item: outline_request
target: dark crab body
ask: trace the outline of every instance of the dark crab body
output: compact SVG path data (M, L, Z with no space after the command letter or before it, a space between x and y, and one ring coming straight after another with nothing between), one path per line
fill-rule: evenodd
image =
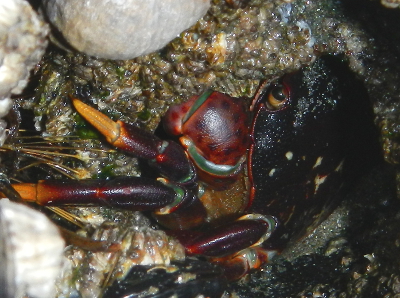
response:
M348 107L356 102L349 90L356 85L347 79L342 67L335 65L336 59L326 58L318 60L312 67L303 69L295 74L285 76L280 82L270 84L262 93L258 102L253 103L255 114L253 125L253 143L248 161L254 194L250 210L276 216L279 220L280 226L264 245L271 247L284 248L287 242L307 233L323 220L332 210L337 191L342 183L342 165L349 151L346 135L356 133L348 117ZM266 97L276 93L287 93L285 102L278 102L277 108L271 105Z
M187 153L175 142L164 141L153 135L119 121L115 122L80 101L73 99L74 107L104 135L110 143L119 148L146 160L159 171L163 178L156 181L142 177L123 177L108 181L103 180L63 181L41 181L37 184L14 185L23 198L44 205L70 205L95 204L135 210L151 210L158 221L163 225L180 232L172 232L184 245L188 254L202 254L223 265L229 278L238 278L253 268L257 268L271 256L285 247L289 241L294 241L304 235L324 219L335 205L337 192L342 183L341 173L349 151L348 142L355 123L346 111L355 112L347 105L354 105L353 97L359 94L354 79L338 60L331 57L325 57L318 60L311 66L262 86L251 105L250 114L244 109L244 101L216 92L208 92L170 110L166 117L168 130L175 134L185 134L180 140ZM200 185L203 180L206 191Z

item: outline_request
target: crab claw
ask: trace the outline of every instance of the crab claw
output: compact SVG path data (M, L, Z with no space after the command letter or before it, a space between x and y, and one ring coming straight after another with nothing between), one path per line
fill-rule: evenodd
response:
M134 126L131 127L119 120L115 122L104 114L84 103L76 98L71 98L73 105L80 115L98 130L106 139L110 144L122 150L133 153L136 156L140 158L149 159L155 158L157 155L155 147L158 146L156 138L152 135L145 132ZM141 140L136 142L131 140L131 133L142 136Z
M75 98L71 98L73 104L78 113L99 131L103 135L110 144L122 150L139 158L148 160L150 165L154 167L159 171L161 175L172 181L184 184L190 188L195 183L196 174L193 164L188 159L182 147L173 141L164 141L150 133L143 130L137 127L123 122L119 120L115 122L104 114Z

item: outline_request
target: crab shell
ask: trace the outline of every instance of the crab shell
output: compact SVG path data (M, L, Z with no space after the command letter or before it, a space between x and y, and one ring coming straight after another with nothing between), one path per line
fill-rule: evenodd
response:
M201 180L216 189L228 189L237 179L237 174L241 171L245 156L250 143L249 131L250 121L246 110L245 101L241 98L233 98L227 95L214 91L208 90L200 96L194 96L180 105L170 107L164 119L164 128L172 135L176 135L181 136L180 141L196 166L198 175Z

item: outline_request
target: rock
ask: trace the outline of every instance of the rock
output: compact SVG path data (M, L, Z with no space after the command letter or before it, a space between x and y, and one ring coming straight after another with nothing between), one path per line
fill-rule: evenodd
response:
M129 0L123 1L117 0L87 1L75 0L43 0L43 8L49 20L59 31L64 39L75 49L92 56L117 60L122 59L129 59L155 51L161 48L183 31L192 25L207 12L210 5L210 0L175 0L163 1L155 0L147 1Z

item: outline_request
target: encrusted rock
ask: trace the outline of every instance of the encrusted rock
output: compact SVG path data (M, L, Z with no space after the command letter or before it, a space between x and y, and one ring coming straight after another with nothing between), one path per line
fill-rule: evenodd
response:
M71 297L74 295L86 298L95 298L101 296L102 287L105 283L116 280L123 280L125 276L133 266L140 265L153 265L168 266L172 260L184 260L185 256L185 252L183 246L175 239L167 236L165 232L152 229L149 225L148 219L137 212L131 213L113 222L107 221L94 229L94 231L80 231L81 235L88 237L94 240L100 240L120 246L118 250L89 252L79 248L70 246L66 249L65 253L67 260L63 271L63 275L57 280L57 297ZM73 283L69 282L73 279L77 279ZM118 212L113 215L118 217Z
M156 0L148 1L128 0L130 1L108 0L97 1L45 0L42 5L50 21L57 28L68 43L74 48L89 55L111 59L129 59L158 50L184 30L192 25L207 12L210 5L209 0L176 0L162 1Z

